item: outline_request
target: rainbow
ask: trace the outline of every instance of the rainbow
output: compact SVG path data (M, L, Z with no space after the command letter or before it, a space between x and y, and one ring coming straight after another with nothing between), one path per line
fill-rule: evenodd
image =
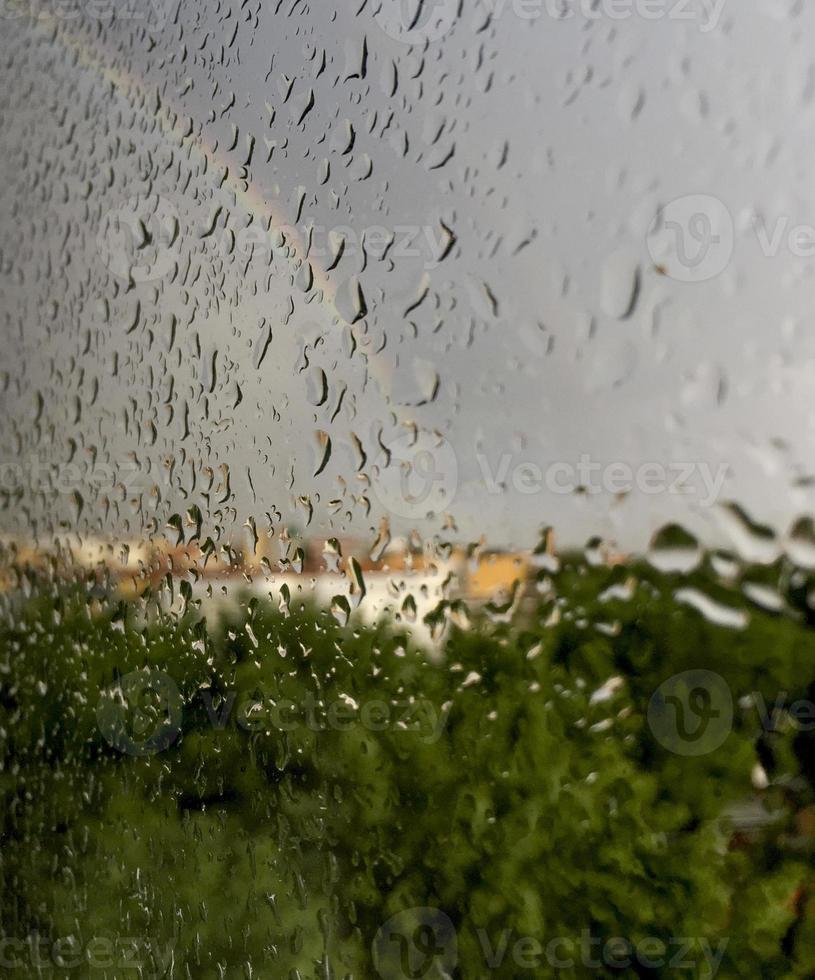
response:
M190 116L162 94L162 110L158 118L164 138L180 146L188 147L191 156L197 156L207 169L219 169L227 174L221 186L231 192L235 202L252 215L261 215L269 231L285 232L285 241L292 251L291 260L297 268L306 260L307 244L294 223L285 220L284 205L251 179L236 175L235 168L219 151L218 144L207 140L201 124L183 129L180 120L189 120ZM54 14L38 13L34 22L37 29L49 32L49 40L70 51L79 66L94 73L121 94L136 112L142 111L151 93L144 79L107 61L102 50L67 30L63 21ZM312 270L313 279L310 292L335 323L348 323L337 307L336 287L327 271L309 256L307 260ZM368 372L377 382L384 393L390 393L394 365L382 355L367 348L363 354ZM22 0L12 0L18 7L23 8Z

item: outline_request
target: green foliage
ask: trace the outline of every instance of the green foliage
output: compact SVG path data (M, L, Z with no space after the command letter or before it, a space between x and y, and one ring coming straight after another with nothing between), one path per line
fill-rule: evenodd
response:
M142 972L129 968L116 950L109 965L54 968L50 976L301 977L376 977L371 947L386 919L412 908L439 908L451 919L457 934L457 977L710 976L704 949L722 950L718 977L812 976L811 837L797 829L813 800L808 776L809 742L791 725L763 734L754 708L737 706L744 695L803 697L814 678L812 634L797 579L789 578L784 615L749 607L750 626L740 632L714 625L674 596L690 583L642 567L594 568L574 559L540 584L540 597L508 624L477 616L466 632L450 625L440 663L391 628L340 627L329 614L303 608L287 618L266 603L247 598L228 610L219 624L162 615L146 601L124 605L91 599L83 588L53 594L44 589L7 612L0 636L3 829L3 929L6 937L70 937L84 951L94 937L135 939ZM732 732L718 749L686 758L661 745L648 727L648 705L655 690L674 673L713 669L725 679L737 703ZM183 705L181 732L161 753L140 756L120 752L100 732L97 705L128 674L170 675ZM694 940L677 966L616 965L577 954L580 941L592 941L594 954L616 936L639 948L659 940L675 952L680 939ZM546 946L561 936L572 951L571 964L556 966L544 952L526 963L515 944L526 936ZM721 583L707 566L689 580L715 599L748 608L735 583ZM769 815L762 828L738 834L727 814L748 801ZM770 778L768 788L754 792L750 774L760 760ZM149 702L143 712L158 717L162 705ZM591 696L612 677L605 699Z

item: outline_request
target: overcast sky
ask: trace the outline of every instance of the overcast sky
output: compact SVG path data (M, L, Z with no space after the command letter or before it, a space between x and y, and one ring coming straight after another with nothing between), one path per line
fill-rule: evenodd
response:
M28 493L5 512L5 526L70 524L115 533L141 533L194 503L222 528L245 521L306 524L292 499L308 494L314 532L369 534L386 515L395 529L439 530L449 512L463 537L528 547L544 523L573 543L597 532L634 548L669 519L715 537L716 501L737 500L757 518L783 526L812 505L815 201L810 131L815 118L815 9L796 2L566 4L559 19L553 3L438 4L434 15L370 2L152 6L148 18L105 23L88 3L76 17L12 18L2 33L0 241L2 260L4 480L45 486L34 457L58 471L61 493ZM141 216L154 242L128 251L122 224ZM131 481L127 493L106 494L107 466ZM413 462L413 475L401 481L397 460Z

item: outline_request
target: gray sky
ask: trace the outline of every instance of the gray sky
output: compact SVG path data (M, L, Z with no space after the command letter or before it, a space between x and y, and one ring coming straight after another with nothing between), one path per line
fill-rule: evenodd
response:
M461 536L528 547L544 523L573 543L598 532L634 548L667 520L679 520L708 537L718 534L714 500L737 500L759 519L782 525L812 507L813 369L810 312L815 254L815 189L811 181L815 11L797 2L694 4L640 0L566 4L562 20L546 2L442 5L417 27L443 36L410 45L398 38L401 8L369 3L200 4L150 8L150 19L102 23L89 3L73 18L14 18L2 33L0 230L2 323L7 341L0 437L7 480L45 486L31 459L57 471L60 492L29 493L3 515L5 525L73 526L137 534L194 503L219 526L306 521L292 498L309 494L314 532L367 534L387 515L395 529L441 530L434 507L453 514ZM143 219L156 240L134 254L115 219ZM130 485L105 502L110 467ZM398 459L412 460L417 472L405 483L399 479ZM571 493L588 473L598 493ZM79 489L84 504L78 521L68 489ZM302 267L311 226L309 268Z

